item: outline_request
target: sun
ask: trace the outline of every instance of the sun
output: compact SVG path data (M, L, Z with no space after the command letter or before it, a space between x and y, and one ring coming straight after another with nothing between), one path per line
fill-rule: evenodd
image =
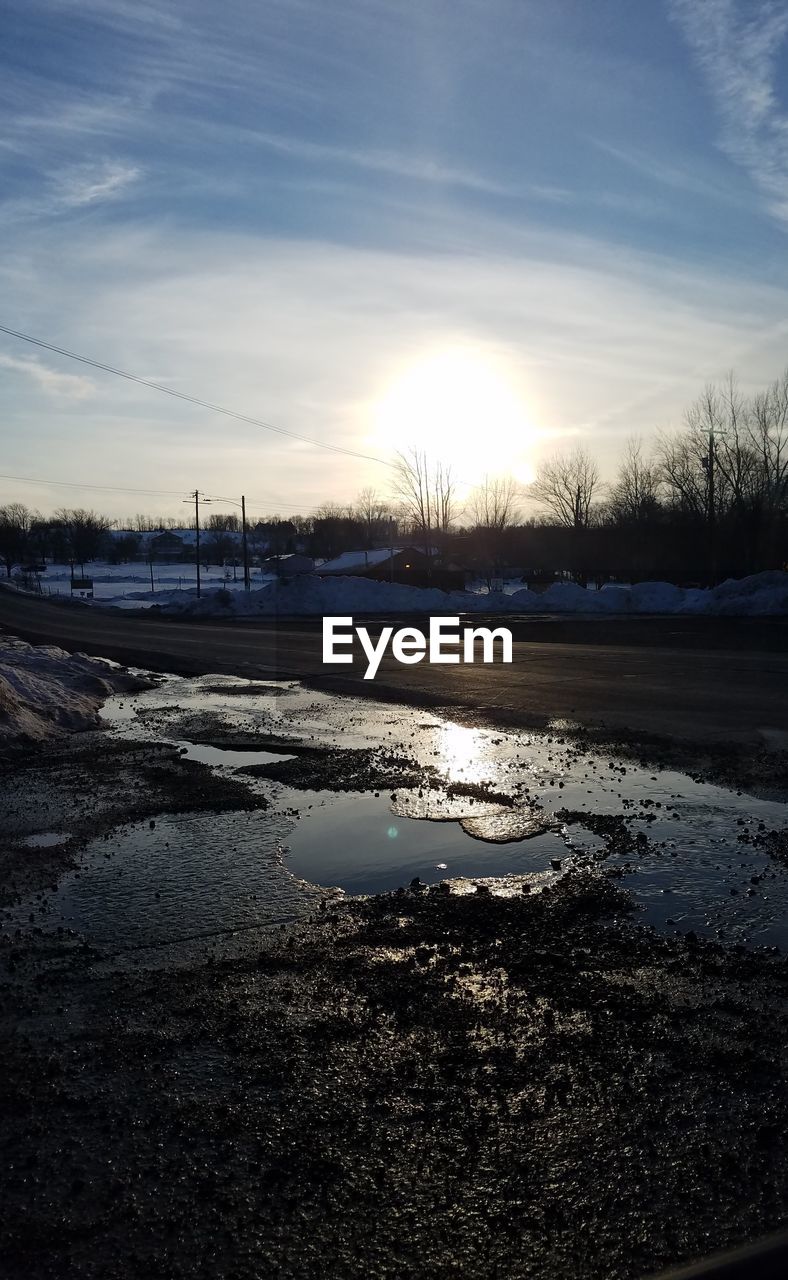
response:
M502 361L472 347L452 347L433 351L404 368L392 378L374 405L374 443L391 452L419 448L435 459L450 464L459 483L474 484L485 474L509 473L525 484L533 478L532 457L538 434L513 376Z

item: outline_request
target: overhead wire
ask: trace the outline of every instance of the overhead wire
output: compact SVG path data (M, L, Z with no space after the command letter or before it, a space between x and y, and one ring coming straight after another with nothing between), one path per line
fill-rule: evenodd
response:
M262 419L237 411L129 372L95 359L74 352L4 325L0 324L0 332L86 365L114 375L134 383L234 419L321 449L390 467L395 466L390 460L304 435Z
M4 325L0 323L0 332L91 367L153 390L219 414L324 450L397 469L397 462L304 435L262 419L217 404L78 353ZM134 488L59 481L39 481L33 478L0 475L0 479L12 480L22 483L44 484L59 487L88 489L96 491L123 492L151 495L174 496L182 491ZM277 500L269 502L249 502L250 506L287 508L294 510L303 509L298 505ZM469 485L469 482L458 479L456 483Z
M69 482L11 475L0 472L0 480L7 480L19 483L26 483L46 487L56 487L103 492L124 493L151 496L184 497L186 490L153 489L93 484L85 481L79 482ZM271 499L267 501L257 500L247 500L247 507L265 510L271 510L276 508L289 509L299 512L303 510L303 504L282 502L278 499ZM237 500L217 495L209 495L211 500L224 501L237 504Z

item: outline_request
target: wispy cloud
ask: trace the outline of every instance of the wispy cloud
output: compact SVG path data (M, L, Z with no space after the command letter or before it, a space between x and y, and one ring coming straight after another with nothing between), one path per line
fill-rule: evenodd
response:
M691 46L722 119L722 148L733 161L745 168L760 189L769 197L771 213L788 224L788 113L778 97L776 86L776 67L778 56L788 34L788 7L765 0L672 0L671 10Z
M52 396L66 398L70 400L83 400L95 395L96 387L89 377L60 372L51 368L34 358L20 358L8 355L0 354L0 368L24 374L31 378L45 391Z
M139 178L140 168L117 161L105 161L97 164L89 163L69 166L51 176L56 202L68 208L77 208L117 197L122 191Z
M182 30L184 23L170 8L153 3L145 3L141 0L58 0L54 5L51 0L36 0L43 11L69 8L76 14L83 16L87 13L95 20L124 31L131 30L136 32L148 28L159 30L178 32Z
M136 166L117 160L106 160L98 162L87 162L65 166L49 172L45 178L44 189L38 193L0 202L0 218L4 224L21 223L59 216L104 204L117 199L140 178L142 171Z
M516 194L523 190L502 184L478 172L448 164L437 158L392 150L347 147L314 142L301 138L265 132L246 130L242 135L246 140L298 159L321 164L338 163L419 181L456 186L498 195Z
M658 156L652 151L644 151L632 146L615 145L601 138L592 137L588 139L595 148L640 176L650 179L654 184L706 198L740 206L743 202L741 195L721 183L710 179L687 164L674 163Z
M143 237L118 226L98 240L83 226L69 237L69 254L60 254L42 228L31 250L31 277L0 279L11 313L23 316L26 330L124 369L157 374L184 390L330 442L374 452L377 405L387 386L423 354L458 346L490 357L502 368L542 437L555 441L581 436L591 444L606 472L613 473L622 437L680 419L684 407L708 379L720 376L748 351L743 377L766 381L777 373L784 355L785 290L687 268L679 262L578 245L571 262L563 234L506 237L502 227L487 237L496 254L458 253L443 246L431 253L384 251L217 231L199 233L148 227ZM291 444L250 425L236 424L229 435L215 417L107 375L95 375L96 393L88 404L61 404L57 418L38 413L18 378L6 397L9 424L30 424L13 465L18 473L32 442L65 479L74 477L71 442L78 438L80 456L96 460L89 473L103 483L150 485L172 488L201 484L232 494L247 475L250 494L274 493L307 509L325 497L346 499L367 483L386 486L386 470ZM25 358L12 366L41 382L53 373Z
M593 206L598 208L619 210L638 215L653 216L657 208L654 202L630 191L592 190L544 183L502 182L479 170L456 166L440 157L422 155L406 150L346 147L316 142L299 137L252 130L233 129L233 141L260 146L314 165L323 172L336 166L348 166L427 184L461 188L490 196L562 206ZM218 126L217 132L228 133L226 127Z

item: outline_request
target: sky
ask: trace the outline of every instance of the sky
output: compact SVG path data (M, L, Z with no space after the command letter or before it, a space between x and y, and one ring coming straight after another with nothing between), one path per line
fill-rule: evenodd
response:
M485 474L510 472L525 485L541 458L582 444L611 479L626 440L680 427L683 411L707 383L735 369L745 392L776 379L788 362L788 0L329 0L6 0L0 61L0 324L259 421L237 421L0 333L1 472L0 503L19 499L44 512L80 504L120 517L140 511L178 516L189 490L248 499L252 514L308 512L324 501L350 501L366 486L389 495L394 452L416 446L452 465L462 493Z

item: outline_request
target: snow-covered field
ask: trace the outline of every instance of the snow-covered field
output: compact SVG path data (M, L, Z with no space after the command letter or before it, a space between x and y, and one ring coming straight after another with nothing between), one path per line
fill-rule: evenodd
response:
M145 561L114 565L102 561L85 565L85 576L93 581L93 600L97 603L119 607L148 607L161 602L159 597L173 593L196 593L196 567L187 563L153 564L153 591L151 591L151 568ZM243 590L243 569L237 566L233 577L233 569L220 566L201 568L201 582L204 589ZM58 596L67 598L71 596L71 568L67 565L51 564L41 576L42 593L46 596ZM265 574L257 567L251 570L253 587L259 588L273 580L271 575ZM79 577L81 572L78 566L75 572Z
M738 580L729 580L712 589L683 589L661 581L587 589L571 583L556 583L541 593L524 588L519 580L504 583L501 590L490 592L479 582L467 591L452 592L387 583L355 577L304 575L284 584L258 568L253 571L251 592L244 592L241 573L215 566L202 571L202 598L196 598L196 567L182 564L154 566L154 591L150 590L150 570L146 564L110 565L98 563L85 567L94 584L92 605L131 608L159 607L169 612L234 617L395 613L433 614L472 613L523 614L546 613L575 614L702 614L740 616L788 615L788 572L769 571ZM70 568L53 564L41 578L44 595L70 596Z
M117 692L148 687L148 682L132 675L112 664L80 654L70 654L56 647L35 647L13 637L1 637L0 642L0 748L27 742L32 743L96 725L98 709L107 698Z

